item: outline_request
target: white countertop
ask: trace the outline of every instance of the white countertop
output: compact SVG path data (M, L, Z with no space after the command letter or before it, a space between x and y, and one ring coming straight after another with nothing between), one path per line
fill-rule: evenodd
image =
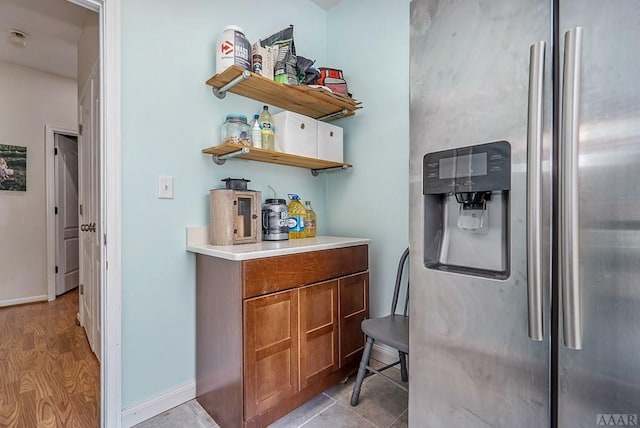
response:
M295 239L280 241L263 241L259 243L221 246L208 245L208 227L187 227L187 251L220 258L237 261L300 253L369 244L371 239L363 238L358 238L323 236L318 236L314 238Z

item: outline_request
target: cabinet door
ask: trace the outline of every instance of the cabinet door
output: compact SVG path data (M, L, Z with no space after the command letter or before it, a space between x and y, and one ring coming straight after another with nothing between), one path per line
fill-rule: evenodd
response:
M331 281L301 288L299 292L300 346L300 385L301 389L333 372L339 368L338 315L338 281Z
M262 238L262 232L259 228L261 221L258 216L261 204L261 193L253 191L242 191L227 189L212 189L210 193L210 243L214 245L224 245L261 242Z
M365 337L361 329L361 323L368 315L369 306L368 305L368 273L363 273L339 279L339 307L340 329L340 368L355 360L359 360L365 343Z
M294 290L244 301L244 324L245 396L245 420L257 415L281 402L298 391L298 291Z
M242 192L236 191L234 203L235 214L234 225L234 244L260 242L262 239L262 230L259 230L259 225L258 214L260 211L261 192Z

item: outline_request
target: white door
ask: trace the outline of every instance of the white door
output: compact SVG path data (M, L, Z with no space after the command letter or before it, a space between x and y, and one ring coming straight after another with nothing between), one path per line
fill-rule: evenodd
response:
M59 134L54 134L55 150L54 172L55 178L56 229L56 296L63 294L79 285L79 242L78 209L78 149L76 137Z
M98 215L99 182L98 177L99 154L97 149L99 132L97 124L98 110L98 88L95 74L90 80L80 100L79 112L80 132L78 148L80 161L79 186L79 198L80 246L80 323L84 328L91 348L98 358L100 354L100 316L98 311L99 303L99 292L100 234L99 225L97 221Z

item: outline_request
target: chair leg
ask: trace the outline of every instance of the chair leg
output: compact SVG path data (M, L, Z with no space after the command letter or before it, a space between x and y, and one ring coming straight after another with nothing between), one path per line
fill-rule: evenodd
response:
M367 368L366 367L368 364L374 340L370 337L367 337L367 342L365 346L363 354L359 367L351 398L351 405L354 406L358 405L359 396L362 384L367 372Z
M401 370L401 378L403 382L408 382L408 374L406 360L406 353L399 351L399 355Z

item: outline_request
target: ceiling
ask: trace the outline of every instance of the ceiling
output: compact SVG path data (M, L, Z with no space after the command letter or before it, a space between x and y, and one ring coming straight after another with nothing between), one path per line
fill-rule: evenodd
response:
M320 7L325 10L328 10L342 2L342 0L312 0L314 3Z
M77 44L85 21L88 15L95 13L64 0L0 0L0 61L26 66L35 69L74 79L77 74ZM25 48L18 47L8 42L11 29L15 29L29 34Z

